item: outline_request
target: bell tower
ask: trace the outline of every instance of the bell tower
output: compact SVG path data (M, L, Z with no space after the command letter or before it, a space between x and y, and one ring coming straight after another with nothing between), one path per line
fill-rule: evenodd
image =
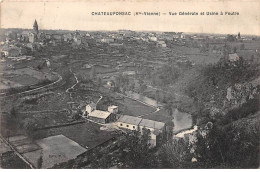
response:
M39 30L38 32L38 25L36 19L35 19L33 27L34 33L38 34Z

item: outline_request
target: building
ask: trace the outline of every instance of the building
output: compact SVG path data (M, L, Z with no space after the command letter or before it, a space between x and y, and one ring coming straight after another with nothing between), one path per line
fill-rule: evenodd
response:
M166 46L166 45L165 41L158 41L156 45L157 45L157 47L165 48Z
M89 114L93 111L96 110L96 104L92 102L86 106L86 110L87 114Z
M112 105L114 106L109 106L108 108L108 112L116 114L118 113L118 106Z
M113 38L103 38L99 41L102 43L112 43L116 40Z
M157 41L157 37L150 37L150 39L149 37L150 41L152 41L156 42Z
M31 32L30 34L29 32L29 42L32 43L36 42L37 38L37 35L36 34Z
M73 39L73 35L70 33L66 34L63 35L64 39L64 42L71 42Z
M142 118L131 116L127 115L123 115L118 119L117 124L117 126L121 128L132 130L137 130L138 126L142 119Z
M4 53L5 57L17 57L24 54L25 52L24 48L13 46L14 47L3 46L1 51Z
M166 132L166 127L165 123L147 119L145 119L137 117L125 115L122 115L118 120L116 125L120 128L131 130L136 130L139 128L142 134L144 128L150 131L151 133L151 138L150 143L152 146L156 146L158 144L159 140L159 138L161 138L163 133Z
M233 54L229 54L228 56L228 60L231 62L239 61L240 60L239 56L235 53Z
M29 42L29 33L31 32L27 31L22 31L22 32L19 37L19 40L23 42Z
M106 111L96 110L92 111L88 116L88 120L89 119L95 122L104 124L107 123L112 122L116 120L116 114Z
M36 18L34 22L33 29L34 33L37 34L39 33L38 29L38 25L36 20Z
M143 131L143 127L144 128L148 129L151 133L151 138L150 142L152 146L153 145L156 146L157 138L158 137L160 137L160 135L165 129L165 123L151 120L146 119L142 119L139 125L141 132Z

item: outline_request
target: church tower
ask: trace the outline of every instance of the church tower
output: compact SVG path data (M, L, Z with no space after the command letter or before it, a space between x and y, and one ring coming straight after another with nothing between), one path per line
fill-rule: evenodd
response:
M38 25L36 19L35 20L33 27L34 33L38 34L39 30L38 32Z

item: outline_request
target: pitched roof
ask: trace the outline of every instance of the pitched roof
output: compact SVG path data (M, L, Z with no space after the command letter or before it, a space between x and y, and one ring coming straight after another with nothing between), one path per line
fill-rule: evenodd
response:
M144 119L137 117L126 115L122 115L118 120L118 122L126 123L128 124L137 125L149 128L157 129L159 130L163 128L165 124L165 123L152 120Z
M33 27L38 27L38 25L36 19L35 19Z
M109 108L114 108L112 109L117 108L118 108L118 106L113 105L108 107Z
M144 127L158 129L159 130L163 128L165 124L166 123L150 120L146 119L142 119L139 125Z
M105 111L96 110L92 111L89 115L90 116L103 119L105 119L112 113Z
M118 122L127 123L128 124L137 125L141 122L142 118L140 118L132 116L126 115L122 115L118 120Z

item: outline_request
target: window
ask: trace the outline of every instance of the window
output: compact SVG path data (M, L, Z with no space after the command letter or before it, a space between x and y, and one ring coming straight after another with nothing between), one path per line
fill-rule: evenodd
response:
M120 125L121 126L123 126L122 122Z
M133 126L133 129L135 129L135 126Z
M126 126L129 127L129 125Z

